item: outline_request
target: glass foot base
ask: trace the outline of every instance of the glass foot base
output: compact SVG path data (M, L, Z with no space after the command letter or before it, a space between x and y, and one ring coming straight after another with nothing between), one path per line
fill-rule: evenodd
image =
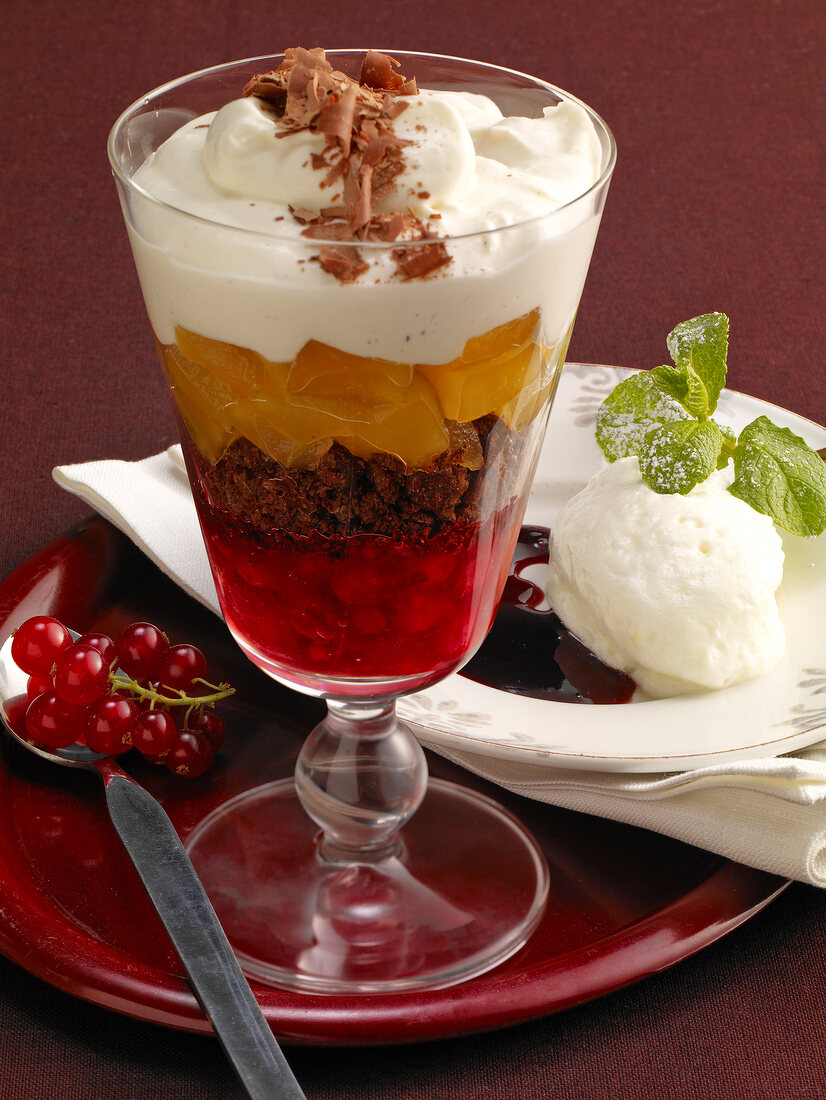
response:
M448 986L488 971L524 945L543 913L548 893L548 870L538 846L513 816L487 797L457 785L431 779L422 805L399 833L398 854L372 862L331 862L319 856L319 829L304 812L290 779L263 785L230 800L207 816L188 838L187 850L246 974L261 983L314 993L383 993Z

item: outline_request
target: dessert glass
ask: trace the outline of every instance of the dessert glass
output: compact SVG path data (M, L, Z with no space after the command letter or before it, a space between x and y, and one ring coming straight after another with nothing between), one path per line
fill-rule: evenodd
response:
M522 947L541 917L548 892L548 871L538 847L513 816L486 797L454 784L428 780L424 751L395 713L395 699L448 676L472 656L490 628L503 589L614 165L614 140L604 123L586 107L602 149L601 175L587 191L558 210L521 223L445 240L451 262L421 277L409 276L433 241L374 241L334 241L338 263L368 270L367 278L343 283L330 275L320 298L317 278L304 287L294 273L317 264L325 241L246 230L194 216L150 196L132 176L178 127L238 97L251 75L278 67L281 57L265 57L217 67L176 80L144 97L121 116L110 135L109 153L164 374L176 408L191 485L226 624L248 657L277 681L327 701L327 716L304 742L293 779L264 784L217 808L189 836L188 849L243 967L260 982L311 992L381 992L450 985L491 968ZM567 93L520 73L461 59L396 53L420 87L484 93L508 115L538 116ZM309 337L287 361L270 358L244 326L263 310L304 324ZM200 303L237 295L230 325L193 323L186 304L195 289ZM328 53L334 68L356 76L363 50ZM353 333L375 333L380 355L355 345Z

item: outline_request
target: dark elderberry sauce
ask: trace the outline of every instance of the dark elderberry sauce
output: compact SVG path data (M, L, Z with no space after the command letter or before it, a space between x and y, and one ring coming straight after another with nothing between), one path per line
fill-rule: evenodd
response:
M543 527L522 527L508 578L493 626L479 651L460 672L469 679L512 693L542 699L578 703L611 704L629 702L636 686L630 677L605 665L568 630L553 611L539 608L546 598L543 589L523 575L531 566L547 566L549 553L549 530Z

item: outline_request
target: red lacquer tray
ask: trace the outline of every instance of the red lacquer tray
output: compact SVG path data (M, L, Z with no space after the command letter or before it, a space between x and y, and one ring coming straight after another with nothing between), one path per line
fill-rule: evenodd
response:
M529 945L499 968L470 982L431 993L348 997L308 996L253 986L275 1034L288 1042L335 1044L398 1043L481 1031L526 1021L594 998L664 969L726 934L768 903L788 884L783 880L646 831L524 800L481 782L435 756L430 758L432 774L484 789L523 819L543 846L551 871L551 898L546 915ZM0 952L32 973L66 992L123 1013L179 1029L209 1031L175 954L107 817L101 784L95 775L52 767L4 738L0 765ZM114 528L97 516L50 545L0 584L0 643L31 613L54 613L79 631L94 626L111 633L139 617L158 622L174 640L196 642L207 654L211 668L239 690L222 709L229 730L226 747L207 776L191 781L180 780L145 762L125 757L126 766L162 802L182 837L217 804L254 785L289 774L304 736L322 713L321 705L272 683L243 657L219 619L187 597Z

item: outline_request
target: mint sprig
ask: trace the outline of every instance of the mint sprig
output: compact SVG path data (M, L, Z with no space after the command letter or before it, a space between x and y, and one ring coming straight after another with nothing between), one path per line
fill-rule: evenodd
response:
M711 418L726 380L729 322L723 313L708 313L681 323L668 335L667 346L674 363L637 374L620 383L599 407L595 437L609 461L634 455L638 456L643 480L656 493L685 495L717 469L724 468L733 459L735 478L728 490L786 530L801 536L816 536L826 530L826 466L821 456L790 430L776 426L765 416L758 417L737 436L729 427L718 424Z
M726 380L729 324L727 316L721 313L711 313L694 318L677 325L667 338L667 346L678 373L685 373L691 381L691 393L702 396L697 409L685 404L698 417L709 416L713 413ZM672 368L659 368L666 371Z

